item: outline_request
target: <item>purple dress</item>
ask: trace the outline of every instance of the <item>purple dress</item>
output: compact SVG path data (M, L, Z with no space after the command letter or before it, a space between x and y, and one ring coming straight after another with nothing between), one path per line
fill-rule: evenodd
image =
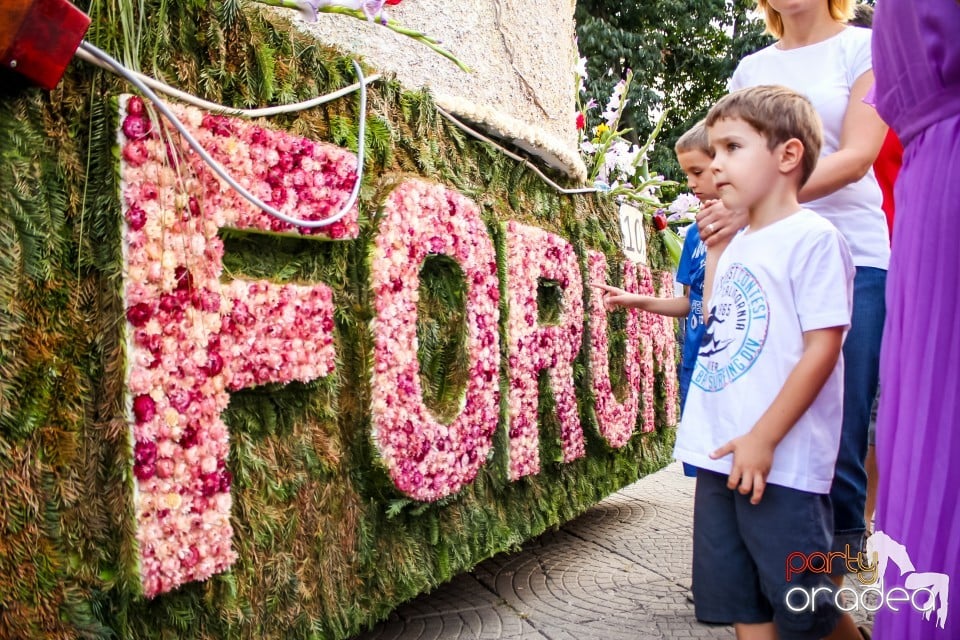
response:
M928 620L908 603L898 603L898 613L882 606L875 617L874 638L885 640L960 639L960 378L960 253L956 231L960 226L960 2L956 0L884 0L876 5L873 42L873 66L876 78L876 105L881 116L893 127L905 146L904 163L895 188L896 217L887 287L887 315L881 354L881 396L877 434L879 485L876 528L903 546L891 558L884 577L884 592L900 584L913 594L919 585L940 593ZM953 608L947 612L947 591L952 591ZM917 597L921 608L926 597Z

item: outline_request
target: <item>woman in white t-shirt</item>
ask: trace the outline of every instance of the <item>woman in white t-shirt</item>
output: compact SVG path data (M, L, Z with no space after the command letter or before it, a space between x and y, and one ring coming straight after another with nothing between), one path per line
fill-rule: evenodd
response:
M768 84L785 85L809 97L821 118L824 130L823 147L816 169L799 195L805 206L831 221L843 234L851 250L856 270L852 324L843 348L845 368L843 430L831 496L834 507L836 551L857 553L866 526L863 518L866 489L865 459L871 406L876 393L881 335L885 316L884 293L890 248L885 219L881 208L882 194L871 169L887 129L873 108L862 101L873 83L870 30L845 25L853 10L853 0L757 0L770 32L778 42L742 59L732 78L729 89ZM707 246L738 230L745 221L736 217L724 219L710 211L697 224Z

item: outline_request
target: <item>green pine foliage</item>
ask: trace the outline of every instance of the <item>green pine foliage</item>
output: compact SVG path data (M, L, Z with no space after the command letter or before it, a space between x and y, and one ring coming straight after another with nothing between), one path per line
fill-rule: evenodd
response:
M572 240L583 267L588 248L604 251L616 263L619 234L615 205L597 196L560 196L521 165L458 131L437 113L429 93L405 91L391 78L371 86L359 239L339 243L224 230L225 278L268 278L278 282L324 282L334 291L337 365L331 376L305 384L275 385L235 392L223 417L230 427L234 541L239 559L230 571L150 600L143 599L137 568L133 511L132 451L125 411L121 233L115 96L131 88L105 72L76 60L58 89L48 93L16 82L0 83L0 101L0 371L0 638L347 638L387 615L398 604L584 511L606 495L666 463L673 434L668 429L640 435L616 453L599 445L589 401L580 406L591 454L568 465L559 462L559 437L549 384L542 379L543 473L511 483L506 480L507 441L502 429L496 434L493 452L475 482L454 496L425 505L398 494L377 458L370 436L370 378L373 348L369 253L377 236L381 206L395 185L408 178L435 180L475 200L498 250L498 270L504 288L504 222L511 219L543 227ZM242 107L307 99L354 82L351 60L295 33L283 13L253 10L236 0L211 4L198 0L103 0L86 7L94 21L86 38L119 58L205 98ZM418 329L420 366L426 404L443 420L455 416L466 384L463 273L449 258L431 257L421 266ZM275 117L271 125L356 150L358 113L355 95L299 114ZM580 400L590 398L589 345L584 345L575 367ZM558 297L550 282L543 282L543 312L547 321ZM613 338L611 373L622 372L623 345ZM662 262L664 254L656 236L650 236L650 254ZM506 369L501 371L501 393L507 395Z

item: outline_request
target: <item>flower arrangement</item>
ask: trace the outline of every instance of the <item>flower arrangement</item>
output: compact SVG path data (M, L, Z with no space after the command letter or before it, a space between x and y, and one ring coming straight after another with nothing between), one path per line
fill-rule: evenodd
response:
M497 421L499 352L497 327L499 295L494 250L475 204L457 193L420 181L406 181L394 189L386 203L372 258L372 280L376 313L372 326L375 342L371 400L373 439L394 485L405 494L420 501L434 501L457 492L474 478L490 452ZM586 454L573 386L573 363L579 350L582 331L582 280L572 245L545 230L510 221L506 224L509 381L507 401L510 480L540 472L537 373L547 368L556 405L564 463ZM462 267L468 290L466 298L470 377L459 414L449 423L442 423L424 406L418 368L416 324L419 270L424 259L433 253L451 256ZM630 312L626 365L629 393L623 404L613 396L608 373L606 312L596 296L591 307L592 367L597 417L601 433L613 449L626 445L635 430L640 395L644 406L644 432L654 429L654 357L674 357L672 329L658 315ZM538 317L538 284L544 279L555 281L563 292L563 309L557 321L544 324ZM605 279L605 257L593 253L589 262L592 278ZM638 266L645 292L654 294L653 279L648 267ZM625 267L626 286L635 287L638 278L632 265ZM671 364L660 369L665 379L670 378Z
M225 465L230 437L221 417L232 390L266 384L313 380L331 373L335 362L332 291L325 284L300 285L238 280L223 284L223 243L217 234L224 227L285 234L310 233L329 240L358 237L357 209L336 223L312 231L280 222L250 205L149 119L139 97L122 98L121 160L129 366L128 373L138 542L143 590L149 598L227 569L235 560L230 519L232 477ZM434 501L455 493L472 481L489 456L499 416L499 289L495 249L476 205L456 192L421 181L405 181L387 198L371 261L376 313L372 326L375 343L372 395L373 440L396 488L415 500ZM540 472L537 373L549 370L564 463L586 455L575 394L573 370L583 333L582 276L573 246L565 239L541 229L509 221L505 228L508 319L509 389L507 400L510 479ZM306 220L326 217L343 206L356 179L356 157L347 151L229 117L209 115L185 106L173 109L204 147L247 189L270 204ZM450 255L462 269L467 287L467 339L470 373L460 413L446 424L432 415L423 403L418 370L416 328L419 267L427 255ZM619 404L611 394L606 366L605 314L601 313L592 332L598 421L603 435L614 449L629 442L642 394L644 431L654 430L654 356L670 358L668 330L647 314L633 317L627 329L639 349L628 354L627 375L642 390ZM562 310L555 324L538 319L538 284L543 280L554 281L562 292ZM641 266L639 279L638 288L653 291L649 269ZM594 256L589 268L600 273L603 258Z
M0 554L5 587L3 623L12 637L226 638L239 636L344 638L356 634L416 593L575 516L604 496L670 461L671 430L657 428L613 450L589 428L588 454L565 466L551 455L559 450L559 427L551 409L541 429L558 433L539 474L508 483L499 473L507 467L506 242L502 227L511 216L548 228L574 245L583 278L587 277L585 247L608 249L617 227L605 198L561 195L538 180L525 179L513 161L461 140L450 127L429 128L438 115L425 95L375 85L377 112L386 126L367 129L382 145L371 155L360 198L360 234L352 211L341 228L302 236L298 228L281 229L292 240L270 238L271 224L196 165L188 149L167 160L166 145L181 147L132 103L101 89L102 77L77 66L62 93L13 92L2 100L0 147L9 166L0 190L10 203L5 218L27 221L26 232L8 234L10 277L0 289L5 327L3 420L7 481L2 489L9 554ZM392 499L389 476L369 469L380 461L370 436L374 304L369 257L385 202L399 179L439 180L429 168L479 165L492 172L461 171L440 177L450 190L475 198L494 243L500 277L501 423L483 469L455 495L432 504ZM271 21L222 18L219 3L168 3L164 19L145 25L143 51L166 51L160 66L169 74L198 62L237 61L233 82L220 93L195 72L182 75L183 90L228 102L259 94L264 77L282 89L342 71L343 59L297 32L279 40ZM290 199L281 208L300 217L320 217L323 204L340 206L347 194L335 188L315 202L300 199L291 169L269 178L270 161L331 159L309 177L320 192L334 172L349 177L356 160L334 148L311 149L303 138L275 134L274 126L212 119L226 126L212 140L216 158L263 195L281 185ZM223 325L233 321L261 340L291 321L310 315L318 340L280 348L328 377L308 384L270 385L234 395L238 339L225 355ZM423 290L454 272L451 258L430 258L421 276L420 308L452 310L457 334L457 390L466 386L466 288L453 309ZM239 273L318 278L334 289L336 362L327 362L328 326L325 300L297 306L308 290L271 293L277 284ZM353 109L346 103L329 103L297 117L283 117L276 127L316 132ZM590 361L576 360L577 398L584 420L593 420ZM227 230L227 209L257 224L253 234ZM197 38L193 24L227 29L229 38ZM123 42L122 25L107 19L101 41ZM289 365L247 371L258 380L281 376ZM407 136L425 127L432 131L430 145L410 145ZM445 416L458 411L453 393L439 405ZM444 380L422 370L422 385L436 386ZM344 120L335 137L348 138L356 129ZM218 424L223 387L232 397ZM662 265L661 243L653 244L650 259ZM88 123L81 140L74 140L78 123ZM252 141L258 128L272 143ZM150 294L137 296L137 287L149 284ZM265 159L249 164L250 149ZM201 113L189 127L200 133Z
M599 431L611 447L619 448L627 444L634 432L639 408L641 365L638 355L640 340L640 311L635 309L627 309L626 335L624 363L625 369L625 400L619 403L614 395L609 373L609 345L607 335L607 313L601 296L594 294L591 298L590 318L592 387L595 399L595 411ZM591 251L588 255L589 281L594 282L606 282L607 270L606 259L603 254ZM623 270L623 287L630 292L637 289L635 270L631 264L625 264Z
M394 189L387 200L373 253L371 271L376 313L372 326L375 341L371 404L374 442L395 486L405 494L420 501L434 501L454 493L472 480L489 455L497 422L499 350L498 317L499 292L494 250L475 203L441 186L418 181L406 181ZM573 247L564 239L541 229L511 221L506 224L509 381L507 401L510 480L540 472L537 373L547 368L556 407L564 463L586 454L573 385L573 367L583 331L582 281ZM470 376L460 412L450 423L442 423L424 406L418 368L416 323L419 269L430 254L448 254L462 267L467 288L467 327ZM613 449L626 445L635 430L640 394L644 399L644 431L654 430L654 357L672 357L673 334L659 316L632 311L629 316L625 364L630 392L622 404L613 396L608 372L606 313L598 296L592 297L592 366L596 413L601 433ZM538 316L538 284L544 279L555 281L563 292L563 309L555 322L543 323ZM605 256L593 252L588 260L592 279L605 279ZM653 295L653 279L648 267L638 267L647 292ZM627 287L635 288L637 280L633 264L624 268ZM669 363L661 371L669 378Z
M149 598L191 581L204 579L229 567L235 560L230 519L232 477L226 466L228 431L220 416L229 401L228 390L271 382L308 381L328 374L334 366L332 293L327 285L278 285L266 281L221 283L223 246L217 230L227 227L282 233L311 233L270 218L224 185L196 156L184 151L150 122L139 97L121 98L121 162L124 241L128 368L135 504L142 587ZM248 189L267 202L306 219L323 219L344 205L356 179L356 157L349 152L236 119L206 115L193 108L172 107L202 145ZM329 239L357 237L357 208L340 221L313 231Z
M667 210L668 215L666 219L671 228L675 231L681 239L685 238L687 232L691 224L695 223L697 214L699 212L701 204L699 199L693 194L689 193L681 193L670 204Z
M255 0L264 5L295 9L309 22L316 22L318 13L340 14L380 24L402 35L408 36L421 43L453 62L464 71L470 72L470 68L442 46L440 41L426 34L403 26L388 17L384 9L384 5L398 5L402 0Z
M580 348L583 330L582 278L573 246L561 237L538 228L510 221L506 225L507 249L507 291L509 310L507 334L509 359L508 431L510 446L509 476L512 480L540 472L538 409L538 372L548 369L558 418L564 463L585 455L585 448L573 385L573 362ZM556 323L540 324L538 320L538 286L541 278L557 282L563 293L562 310Z
M372 282L377 316L373 323L375 365L371 387L373 438L393 482L400 491L417 500L433 501L454 493L473 479L488 457L498 423L499 387L499 288L494 247L476 205L464 196L435 184L406 180L391 193L386 203L372 258ZM429 253L450 255L462 268L466 285L467 339L470 373L461 411L448 425L436 419L424 405L418 367L416 321L420 265Z
M221 283L223 244L216 232L223 226L293 234L310 232L268 217L225 186L192 154L185 155L148 120L139 97L122 100L122 160L129 368L138 543L144 592L150 597L224 570L234 561L229 520L231 476L226 467L228 431L220 416L233 390L270 383L313 380L331 373L334 363L332 291L326 285L278 285L266 281ZM420 181L406 181L394 189L385 205L371 267L376 313L372 397L373 439L397 489L416 500L433 501L452 494L471 481L488 458L499 417L499 285L494 247L475 203L452 191ZM549 369L565 463L585 455L585 447L573 385L573 368L583 331L582 278L572 244L552 233L511 221L506 224L509 379L508 406L511 480L540 472L537 372ZM300 218L325 218L344 204L356 178L356 158L349 152L231 118L206 115L192 108L174 107L202 145L252 193ZM467 342L471 369L461 412L448 424L435 419L423 403L418 372L416 326L419 267L428 254L448 254L462 267L467 285ZM638 408L636 396L621 405L609 394L605 367L600 366L597 393L602 432L614 448L629 441ZM643 378L645 430L653 430L653 346L666 339L647 318L645 361L628 356L630 380ZM538 321L538 285L541 279L554 280L563 291L563 310L557 324ZM353 238L359 233L355 209L340 222L313 231L328 239ZM598 345L596 358L605 359L605 324L598 322L591 338ZM640 324L635 318L628 329L637 334Z
M663 115L658 121L651 135L641 147L623 137L630 132L629 128L620 129L620 121L633 77L632 71L628 70L625 77L616 83L603 112L599 115L600 121L593 129L593 136L588 138L587 129L590 112L598 106L594 99L582 104L583 80L586 76L585 59L581 59L576 71L580 82L580 93L577 100L576 124L580 134L580 149L588 169L588 179L600 188L621 200L637 205L660 206L658 194L661 186L673 183L664 179L662 175L651 175L648 164L648 155L664 122Z
M648 161L649 154L664 123L667 112L661 113L649 137L641 147L624 138L632 129L620 127L621 116L627 104L627 97L633 78L631 69L614 87L603 112L599 115L600 121L593 129L593 137L588 137L587 128L590 112L598 106L594 99L582 104L582 94L585 89L586 59L582 57L576 69L580 87L577 100L576 126L580 133L580 150L588 169L588 179L599 189L606 192L620 202L625 202L641 209L652 222L666 245L674 265L678 264L682 245L681 238L665 223L655 218L664 207L660 199L660 187L677 184L658 174L651 174Z

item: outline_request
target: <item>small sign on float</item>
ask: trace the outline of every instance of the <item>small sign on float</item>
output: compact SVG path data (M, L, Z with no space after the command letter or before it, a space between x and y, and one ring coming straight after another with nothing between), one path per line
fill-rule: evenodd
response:
M647 264L646 234L644 226L644 215L639 209L627 204L620 204L619 217L623 241L622 249L627 259L638 264Z

